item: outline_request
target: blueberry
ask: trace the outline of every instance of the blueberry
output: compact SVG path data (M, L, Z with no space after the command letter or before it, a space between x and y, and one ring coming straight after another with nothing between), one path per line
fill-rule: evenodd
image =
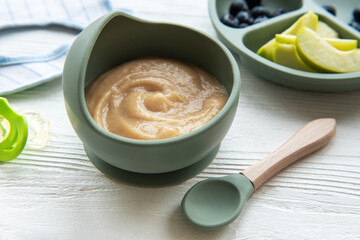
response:
M269 18L270 16L271 18L271 14L269 10L262 6L255 6L251 11L252 17L255 19L259 17L260 16L265 16Z
M275 17L283 14L287 12L286 10L282 8L280 8L276 9L272 14L271 17Z
M240 28L248 27L250 25L246 23L240 23L239 25L239 29Z
M360 6L359 6L355 8L353 12L353 16L355 20L359 23L360 23Z
M237 13L241 11L248 10L248 8L247 3L243 0L238 0L233 2L232 2L231 6L230 4L229 12L231 15L236 16Z
M221 19L220 19L222 23L223 23L228 26L232 27L237 28L239 24L239 20L231 15L229 14L224 15Z
M249 8L252 9L253 7L261 5L261 0L246 0L246 2Z
M252 24L253 20L249 12L247 11L240 11L242 12L238 12L238 15L237 13L236 17L239 21L240 25L242 23Z
M324 9L335 16L336 16L336 10L334 6L330 5L326 5L322 6Z
M353 23L352 21L349 25L359 31L360 31L360 23L358 22L353 21Z
M270 19L266 16L260 16L256 18L255 18L253 22L253 24L259 23L268 19Z

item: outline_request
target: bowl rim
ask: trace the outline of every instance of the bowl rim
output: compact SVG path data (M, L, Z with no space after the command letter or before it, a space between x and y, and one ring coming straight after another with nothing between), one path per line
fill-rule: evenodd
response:
M219 41L200 31L190 27L172 23L150 21L142 19L120 11L112 11L99 19L101 22L101 27L96 29L99 30L97 34L94 34L93 38L89 41L91 44L85 52L82 58L83 62L79 64L84 68L87 69L90 56L97 39L106 25L116 17L124 17L136 22L155 25L162 25L172 27L182 28L187 31L192 31L202 36L207 40L218 46L226 57L227 58L232 70L233 79L231 92L229 93L229 97L226 103L219 113L207 123L195 130L189 133L171 138L152 140L141 140L124 137L107 131L101 128L93 119L90 114L86 105L85 96L85 76L86 71L82 71L80 75L80 81L78 81L78 88L79 94L77 94L81 112L83 116L88 122L89 126L99 134L109 139L120 142L124 144L143 146L146 147L162 145L170 145L176 143L183 142L206 133L210 129L216 126L230 111L234 104L237 105L240 93L241 78L239 69L236 61L230 51Z

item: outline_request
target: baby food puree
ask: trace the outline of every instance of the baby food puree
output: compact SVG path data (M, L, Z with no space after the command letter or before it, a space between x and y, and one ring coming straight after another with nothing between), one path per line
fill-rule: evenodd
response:
M151 57L146 57L124 63L104 73L87 88L86 95L86 101L89 112L99 126L108 131L121 136L134 139L150 140L170 138L188 133L202 126L212 119L224 106L228 98L226 90L213 76L196 66L171 59Z

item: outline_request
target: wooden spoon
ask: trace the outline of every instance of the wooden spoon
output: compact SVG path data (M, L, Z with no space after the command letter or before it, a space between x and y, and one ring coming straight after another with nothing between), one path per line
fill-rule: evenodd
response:
M233 221L240 213L245 203L252 193L270 178L288 165L322 147L328 143L336 131L336 119L326 118L312 121L308 123L279 148L264 159L246 169L241 173L218 178L207 179L196 184L187 192L182 201L182 209L187 219L197 226L204 228L216 228L227 224Z

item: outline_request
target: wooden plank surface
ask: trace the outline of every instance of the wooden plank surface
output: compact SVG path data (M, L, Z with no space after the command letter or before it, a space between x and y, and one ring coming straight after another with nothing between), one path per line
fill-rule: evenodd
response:
M70 125L65 110L60 79L20 93L8 96L9 101L16 107L39 112L50 124L50 139L46 148L40 151L26 150L16 159L7 163L0 163L0 239L194 239L347 239L360 239L360 91L341 93L315 93L291 90L260 79L240 64L242 86L237 114L230 131L222 143L220 151L211 165L198 176L179 185L162 188L139 188L128 186L106 177L96 170L88 160L81 143ZM335 118L337 122L337 131L333 140L319 151L293 164L266 183L253 194L240 217L227 227L212 231L206 231L195 228L186 221L180 211L180 202L186 191L195 183L206 178L236 173L263 158L281 145L309 120L328 117ZM216 37L208 16L206 0L188 1L142 1L138 0L124 1L117 0L116 5L132 8L138 16L151 20L173 22L190 26Z

